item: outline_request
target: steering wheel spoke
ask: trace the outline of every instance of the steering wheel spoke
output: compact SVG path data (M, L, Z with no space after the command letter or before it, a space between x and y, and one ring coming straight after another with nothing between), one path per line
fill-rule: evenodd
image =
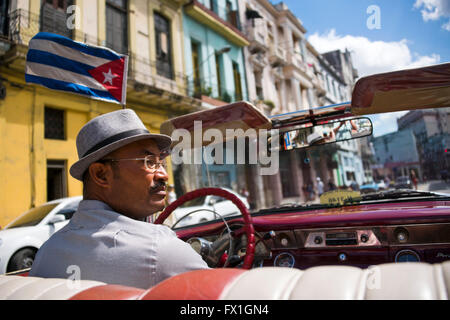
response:
M255 233L250 213L244 203L235 195L224 189L218 188L204 188L202 189L198 189L185 194L168 206L161 214L154 223L157 224L162 224L175 209L187 202L199 197L202 197L208 195L213 195L222 197L233 202L241 212L244 222L244 226L231 234L235 238L245 234L247 238L247 245L242 267L244 269L250 269L252 266L254 258L255 246Z

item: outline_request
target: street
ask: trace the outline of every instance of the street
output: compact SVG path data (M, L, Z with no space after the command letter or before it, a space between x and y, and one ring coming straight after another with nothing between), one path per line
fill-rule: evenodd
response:
M424 191L428 191L442 193L446 193L450 194L450 182L446 182L441 180L433 180L423 183L419 183L418 186L418 190Z

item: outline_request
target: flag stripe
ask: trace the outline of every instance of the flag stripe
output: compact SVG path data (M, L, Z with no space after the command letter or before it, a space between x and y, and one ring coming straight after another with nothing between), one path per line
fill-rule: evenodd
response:
M85 44L78 42L72 40L63 36L55 34L43 32L41 32L34 36L32 40L37 39L49 40L90 55L105 59L112 60L120 59L122 56L115 53L111 50L107 48L101 47L89 46Z
M76 84L81 85L97 90L104 91L108 90L104 87L96 80L90 76L89 77L76 73L51 66L33 62L28 62L26 65L26 74L31 75L38 76L42 76L44 75L53 79L56 80L68 82L72 82Z
M91 76L88 71L88 70L96 68L92 66L71 60L48 52L37 50L29 50L27 56L27 62L34 62L38 63L53 66L65 70L80 74L87 76Z
M90 65L97 67L110 62L111 60L101 58L90 55L76 50L60 44L53 41L40 39L34 39L29 42L29 50L37 50L44 51L76 61L82 63Z
M51 89L61 90L78 94L90 96L95 98L112 102L118 103L117 99L116 99L107 91L103 91L97 90L81 85L53 79L26 74L25 76L26 82L29 82L39 84Z

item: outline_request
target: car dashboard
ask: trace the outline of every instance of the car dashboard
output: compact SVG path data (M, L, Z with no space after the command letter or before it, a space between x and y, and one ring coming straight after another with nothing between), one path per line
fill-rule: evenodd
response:
M418 262L439 263L450 259L450 201L430 202L425 201L393 206L388 209L386 204L361 208L356 206L344 209L338 214L329 210L312 214L296 213L266 213L262 215L253 215L253 223L255 231L255 251L253 267L272 266L304 269L322 265L347 265L365 268L374 265L393 262ZM194 234L212 242L227 232L227 228L217 222L211 222L179 232L180 238L187 240ZM235 240L233 255L244 256L247 242L245 234L241 234ZM227 223L232 231L241 229L243 225L239 218L234 218Z

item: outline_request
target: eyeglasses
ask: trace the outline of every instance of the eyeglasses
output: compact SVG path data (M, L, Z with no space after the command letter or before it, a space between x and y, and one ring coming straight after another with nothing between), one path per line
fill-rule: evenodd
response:
M154 172L161 168L162 167L165 171L167 168L167 163L165 158L160 159L159 157L152 155L148 155L143 158L118 159L102 159L97 162L109 162L130 161L144 161L145 166L148 171Z

